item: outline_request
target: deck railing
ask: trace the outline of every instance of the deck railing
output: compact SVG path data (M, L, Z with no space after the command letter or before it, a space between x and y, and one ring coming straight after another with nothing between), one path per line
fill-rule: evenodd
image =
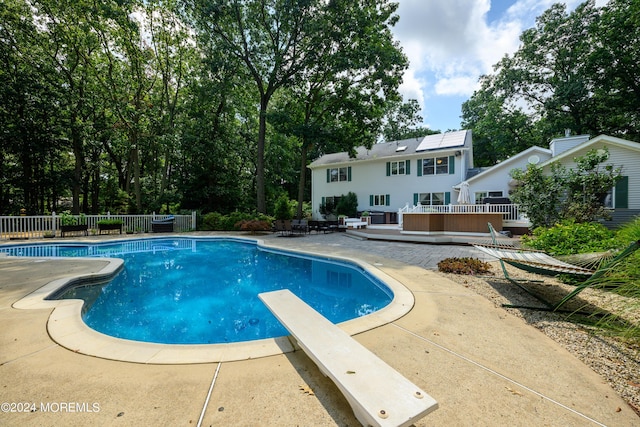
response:
M505 221L519 221L525 219L517 204L475 204L421 205L420 204L413 206L408 205L398 210L398 222L401 227L403 222L402 218L404 213L488 213L502 213Z
M54 213L52 215L30 216L0 216L0 240L37 238L41 238L48 234L59 235L61 216ZM192 211L191 215L159 215L155 214L143 215L122 215L108 214L94 215L82 215L82 221L86 224L90 234L98 234L98 221L103 220L123 220L122 230L134 232L152 232L151 224L153 220L159 220L174 216L174 232L194 231L196 227L196 213Z

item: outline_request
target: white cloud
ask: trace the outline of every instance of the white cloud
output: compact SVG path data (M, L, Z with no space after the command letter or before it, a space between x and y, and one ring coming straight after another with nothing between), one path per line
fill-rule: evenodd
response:
M518 37L523 29L517 23L501 21L490 27L487 22L487 13L490 7L490 0L450 0L446 1L400 0L399 14L400 20L394 31L410 61L410 68L405 76L405 83L400 90L406 98L416 98L422 105L430 96L449 95L457 95L470 96L477 87L478 76L490 72L493 66L505 53L514 51L518 45ZM419 97L413 96L418 86L425 94Z
M464 96L469 94L469 90L473 90L476 84L477 79L471 76L458 76L460 77L440 78L435 85L435 92L439 95L445 95Z
M410 62L410 67L404 76L403 84L400 89L405 99L417 99L425 112L427 104L432 111L439 108L442 97L469 97L478 87L478 79L483 74L491 73L495 64L506 54L511 54L517 50L520 43L519 37L525 29L535 25L535 18L559 0L398 0L400 20L393 30ZM565 0L569 11L585 0ZM596 0L597 5L604 5L609 0ZM495 11L502 11L499 17Z

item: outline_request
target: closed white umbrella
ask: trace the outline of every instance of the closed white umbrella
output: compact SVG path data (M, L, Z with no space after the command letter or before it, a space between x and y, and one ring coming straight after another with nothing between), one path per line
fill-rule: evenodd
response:
M468 182L464 181L465 182L462 182L460 186L459 193L457 201L460 204L471 204L471 198L469 186Z

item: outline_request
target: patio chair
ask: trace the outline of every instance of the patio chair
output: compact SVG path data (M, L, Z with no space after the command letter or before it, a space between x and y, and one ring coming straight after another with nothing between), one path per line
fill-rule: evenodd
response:
M291 220L276 220L274 224L274 231L280 233L280 235L290 235L292 232L292 224Z
M301 234L305 234L309 232L309 228L307 220L293 220L292 223L292 231L295 233Z

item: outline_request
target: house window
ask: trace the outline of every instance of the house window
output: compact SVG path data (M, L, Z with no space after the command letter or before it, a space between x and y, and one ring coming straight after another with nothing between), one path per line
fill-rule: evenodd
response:
M439 157L420 159L418 161L418 175L429 175L454 174L454 166L455 158L452 156L444 157Z
M435 193L419 193L419 201L421 205L445 205L445 193L441 192Z
M378 195L370 195L370 206L389 206L390 204L390 195L380 194Z
M478 204L482 204L483 202L484 198L491 197L503 197L503 192L501 191L490 191L488 192L475 192L475 203Z
M335 168L327 169L327 182L336 182L351 181L351 167L341 167L339 168Z
M389 176L406 175L410 175L410 159L405 161L401 161L387 162L386 165L386 175Z
M602 203L604 207L608 209L612 209L614 206L614 202L613 198L614 192L615 187L607 191L607 192L603 198Z
M405 162L403 161L401 162L391 162L391 175L404 175L405 173Z

